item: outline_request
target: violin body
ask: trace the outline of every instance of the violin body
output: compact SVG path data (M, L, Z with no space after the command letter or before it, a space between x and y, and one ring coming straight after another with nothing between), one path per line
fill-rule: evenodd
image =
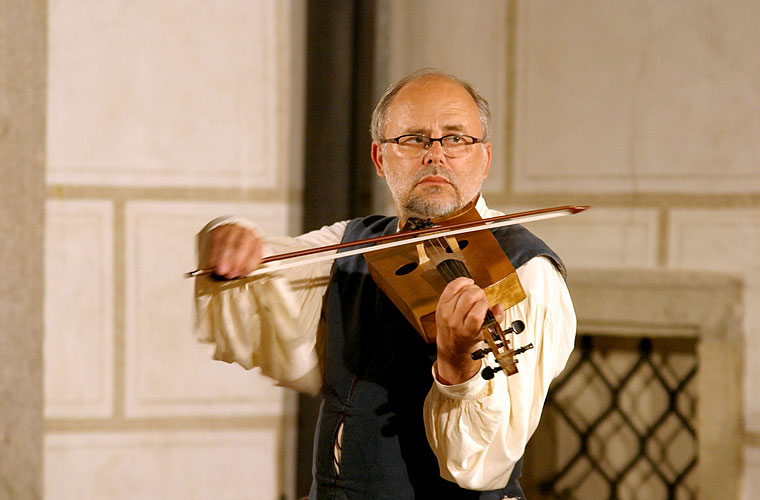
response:
M450 258L464 259L469 273L477 285L483 289L491 307L499 303L506 309L525 299L525 293L513 266L490 230L481 230L457 236L442 237L437 251L433 252L421 243L411 244L364 254L370 272L376 284L392 301L427 342L434 343L436 335L435 312L439 297L448 282L437 268L441 261ZM445 231L446 225L482 219L472 203L456 214L431 221Z

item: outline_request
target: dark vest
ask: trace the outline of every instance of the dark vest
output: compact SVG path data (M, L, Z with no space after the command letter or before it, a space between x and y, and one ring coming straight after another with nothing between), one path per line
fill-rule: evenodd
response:
M315 437L314 478L309 499L314 500L368 500L459 499L500 500L506 496L524 498L518 482L522 460L517 464L508 483L499 490L483 492L464 489L440 477L438 463L427 441L423 421L423 402L433 382L431 368L436 356L436 346L425 342L371 278L362 255L336 259L327 296L323 396ZM564 267L559 258L542 241L520 226L507 226L493 231L516 269L535 256L548 256L565 276ZM372 216L349 221L342 241L352 241L396 232L398 219L394 217ZM341 422L344 423L340 474L335 473L333 459L335 436Z

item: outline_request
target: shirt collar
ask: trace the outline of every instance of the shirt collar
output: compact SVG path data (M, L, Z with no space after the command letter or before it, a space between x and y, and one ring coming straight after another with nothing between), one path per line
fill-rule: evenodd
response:
M490 211L485 202L484 198L482 194L478 194L478 199L475 207L482 219L483 218L487 218Z

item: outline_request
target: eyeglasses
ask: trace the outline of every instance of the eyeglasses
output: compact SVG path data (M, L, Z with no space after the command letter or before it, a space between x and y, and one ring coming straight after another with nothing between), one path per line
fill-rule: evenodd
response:
M398 145L397 150L402 157L413 158L423 155L425 151L429 150L436 141L440 143L443 149L444 155L450 158L456 158L468 155L471 151L473 143L483 143L483 140L468 135L456 134L451 134L438 138L432 138L422 134L406 134L394 138L384 139L378 142L383 143L394 143Z

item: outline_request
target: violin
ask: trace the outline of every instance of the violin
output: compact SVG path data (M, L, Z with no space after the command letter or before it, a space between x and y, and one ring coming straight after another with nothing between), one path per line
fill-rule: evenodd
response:
M458 236L445 235L400 247L387 249L365 254L365 259L370 273L378 287L384 292L428 343L435 342L436 326L435 314L439 296L446 284L460 277L470 278L485 291L490 306L500 303L507 309L525 299L526 295L513 266L490 230L482 229ZM495 367L487 366L480 372L484 379L492 379L495 373L503 370L508 376L517 373L517 360L515 356L532 348L532 343L517 350L511 349L507 334L523 332L525 324L521 321L516 321L504 332L489 307L480 330L487 347L471 353L474 360L481 359L491 352L497 363ZM402 232L437 228L445 231L447 225L482 220L473 201L458 212L439 219L409 219Z
M516 213L485 219L480 218L473 201L458 212L439 219L410 219L402 230L395 234L275 255L263 258L260 267L242 279L248 278L306 264L363 254L373 280L398 308L428 343L435 342L435 311L440 294L447 283L461 276L472 278L476 284L484 290L490 305L501 303L506 310L526 298L514 267L489 229L584 212L589 206L563 206ZM481 327L481 334L487 346L472 353L473 360L481 359L489 353L493 354L498 365L485 367L481 372L482 378L491 379L498 370L510 375L517 373L517 360L515 356L532 348L532 343L518 349L511 349L507 335L511 333L519 334L526 327L522 321L514 321L507 330L503 330L489 309ZM212 275L214 269L199 269L185 274L187 278ZM337 253L332 252L348 248L353 249Z

